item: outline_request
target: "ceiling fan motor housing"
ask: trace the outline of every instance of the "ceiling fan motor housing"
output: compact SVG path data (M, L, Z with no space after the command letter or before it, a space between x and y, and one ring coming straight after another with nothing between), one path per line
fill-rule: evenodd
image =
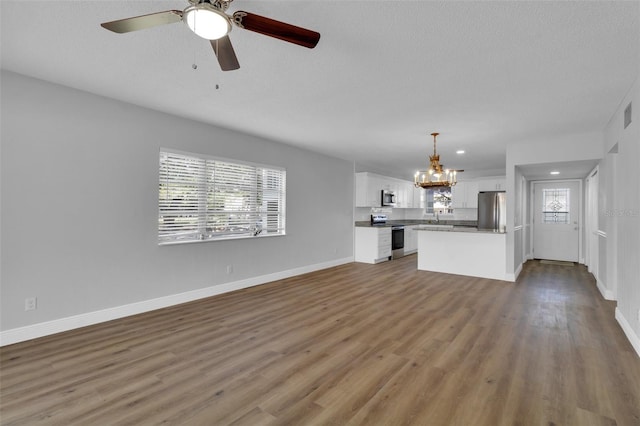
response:
M225 12L228 8L232 0L212 0L214 1L208 0L188 0L189 3L194 6L201 4L209 4L215 9Z

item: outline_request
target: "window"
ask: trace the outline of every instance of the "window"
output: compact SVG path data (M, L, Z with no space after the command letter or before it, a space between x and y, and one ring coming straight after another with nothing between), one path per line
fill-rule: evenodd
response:
M569 204L570 188L563 188L561 189L543 189L542 223L549 224L568 224L570 221L570 213Z
M430 189L426 190L427 194L426 213L430 213L447 214L453 212L452 203L451 187L442 187L440 188Z
M159 205L158 232L159 244L164 244L225 239L285 235L286 170L280 168L240 162L195 154L183 153L161 149L159 167Z

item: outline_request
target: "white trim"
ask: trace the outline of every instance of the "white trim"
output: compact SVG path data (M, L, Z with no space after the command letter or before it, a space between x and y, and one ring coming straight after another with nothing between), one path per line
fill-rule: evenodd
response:
M523 268L523 263L520 263L513 274L507 273L506 272L505 277L506 281L515 282L517 279Z
M12 329L0 332L0 347L28 340L125 317L221 294L254 286L303 274L354 262L354 257L347 257L317 264L310 265L274 273L250 278L243 280L216 285L209 287L171 295L101 310Z
M578 263L585 264L585 261L583 251L583 243L584 223L583 219L584 213L584 208L583 179L565 179L563 180L534 180L530 181L530 217L535 218L535 201L534 192L536 184L540 184L564 182L578 182L579 186L578 197L579 195L579 206L578 225L580 230L579 235L579 253L578 255L579 259ZM530 251L535 257L534 248L534 242L535 220L533 220L529 232L531 234L530 241Z
M628 322L619 309L616 306L615 313L615 317L632 346L635 350L638 356L640 357L640 336L636 335L632 328Z
M598 279L596 279L596 281L597 287L604 299L609 300L615 300L615 298L612 291L606 288L606 285L602 283L602 281Z

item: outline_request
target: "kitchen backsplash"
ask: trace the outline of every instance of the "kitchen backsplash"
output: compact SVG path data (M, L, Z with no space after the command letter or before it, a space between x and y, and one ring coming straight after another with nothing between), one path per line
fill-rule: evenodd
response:
M382 207L378 208L358 207L355 210L355 221L365 221L370 220L370 214L377 213L386 214L389 220L395 220L416 219L416 220L433 218L433 214L425 214L424 209L392 208ZM468 209L455 209L453 215L441 215L440 217L444 219L446 218L454 220L477 220L477 209L472 208Z

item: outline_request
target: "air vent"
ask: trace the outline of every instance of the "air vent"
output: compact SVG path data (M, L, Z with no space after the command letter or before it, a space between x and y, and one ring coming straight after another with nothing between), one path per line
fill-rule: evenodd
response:
M632 110L632 104L631 101L625 109L624 114L624 128L626 129L631 122Z

